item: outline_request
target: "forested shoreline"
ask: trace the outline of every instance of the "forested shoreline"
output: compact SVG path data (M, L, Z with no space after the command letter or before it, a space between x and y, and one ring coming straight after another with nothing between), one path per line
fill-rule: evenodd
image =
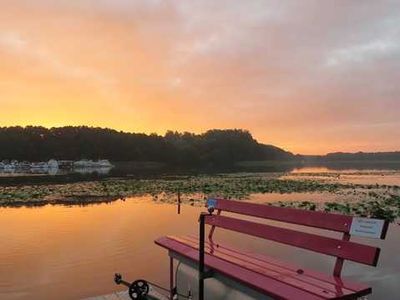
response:
M38 126L14 127L0 127L0 160L39 161L46 161L50 159L70 160L89 159L107 159L112 161L155 162L176 166L187 167L200 166L230 166L243 161L270 161L274 162L291 161L296 161L300 163L331 163L357 161L357 162L388 161L400 162L400 151L369 153L360 152L354 153L330 153L326 155L297 155L275 146L259 143L249 131L240 129L213 129L201 134L169 131L163 136L155 134L131 133L104 128L81 126L71 126L48 128Z
M248 131L239 129L220 130L214 129L201 134L181 133L169 131L163 136L152 134L130 133L103 128L98 128L82 126L76 127L71 126L54 128L48 128L32 126L22 127L0 127L0 160L9 160L46 161L50 159L64 159L68 160L91 159L108 159L112 161L151 161L184 166L194 166L203 164L220 165L231 165L238 161L271 160L286 160L295 158L293 154L277 147L258 143Z

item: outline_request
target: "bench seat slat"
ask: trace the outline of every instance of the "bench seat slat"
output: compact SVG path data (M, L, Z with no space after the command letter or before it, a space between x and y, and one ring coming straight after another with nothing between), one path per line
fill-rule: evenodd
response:
M253 259L256 261L264 262L273 265L295 272L298 270L298 267L283 261L276 259L272 257L257 253L239 250L233 248L228 246L219 244L217 243L213 243L215 249L217 246L217 249L223 249L229 252L247 257L249 259ZM306 269L304 275L323 281L330 283L328 284L343 286L343 283L341 278L330 275L325 274L308 269ZM365 290L367 286L363 284L352 282L354 281L346 281L346 288L355 291ZM198 243L198 237L192 236L187 236L187 238Z
M214 215L208 215L205 220L206 224L242 233L293 246L349 260L369 265L376 266L378 260L380 249L378 248L347 241L339 240L335 239L289 229L237 219L229 217Z
M263 275L283 281L286 283L301 289L305 289L318 295L324 296L334 297L353 294L358 290L352 290L342 285L330 283L310 276L304 272L300 274L297 272L298 268L295 270L282 267L276 264L267 263L260 260L253 259L250 257L222 249L213 247L207 242L206 251L207 253L222 259L236 264L248 269L259 273ZM198 242L182 237L168 237L170 238L188 245L198 250Z
M224 275L235 279L259 291L276 299L306 299L313 300L330 299L328 298L323 298L305 291L290 286L278 280L263 276L253 271L247 270L241 267L218 258L211 255L205 254L205 265L210 268ZM199 259L199 252L191 247L171 239L165 238L160 238L155 241L158 245L192 260L197 262Z
M235 249L222 245L211 242L206 242L208 253L219 255L220 254L230 257L231 256L236 258L244 262L283 274L294 277L300 281L313 284L314 285L333 292L346 294L358 292L358 291L368 289L368 286L354 283L349 281L343 282L341 278L328 275L301 268L303 272L302 274L298 274L299 267L287 263L267 256ZM180 241L198 249L198 238L190 236L177 237L173 236L171 238Z
M216 199L216 204L215 209L251 216L300 225L346 233L350 231L352 220L351 216L342 215L316 211L302 210L293 208L279 207L269 205L253 203L222 199Z
M370 293L370 289L367 288L353 292L342 288L338 288L337 293L327 291L326 293L322 292L323 289L307 284L302 285L302 282L296 282L296 278L285 274L279 276L271 277L264 273L260 273L260 268L252 268L247 265L244 267L238 264L238 260L228 261L233 258L225 254L225 258L220 252L217 256L208 252L205 256L205 262L206 266L229 277L231 277L268 295L277 299L352 299L356 297L362 296ZM199 257L198 250L195 246L182 240L178 240L174 237L164 237L156 240L156 244L186 257L194 261L198 261Z

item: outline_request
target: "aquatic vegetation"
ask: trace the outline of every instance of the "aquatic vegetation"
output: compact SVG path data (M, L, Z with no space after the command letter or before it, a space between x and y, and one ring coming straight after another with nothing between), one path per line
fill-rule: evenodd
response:
M61 198L67 197L98 196L118 196L122 197L135 196L149 194L155 196L162 193L173 194L178 192L185 194L201 193L207 195L242 199L253 193L281 193L283 194L297 192L335 192L340 189L349 188L349 186L335 183L330 184L309 180L300 181L296 180L285 180L255 175L246 175L230 176L219 175L215 176L179 177L171 179L166 178L154 179L118 179L57 185L39 185L11 186L0 189L0 204L4 204L5 199L12 201L35 201L35 199L45 200L49 197L53 198L57 196Z
M278 193L282 194L301 193L327 193L340 196L343 201L333 202L326 202L316 203L312 201L282 201L274 203L274 205L293 207L311 210L318 210L370 217L383 218L393 221L400 216L400 192L398 186L371 184L373 185L332 182L322 181L318 179L289 179L275 175L245 173L243 174L224 174L209 176L184 176L166 177L154 179L110 179L98 181L62 184L32 185L0 187L0 206L33 205L52 203L80 204L85 203L106 201L112 199L123 199L127 197L151 195L156 202L171 203L176 203L178 191L181 195L182 203L192 205L200 205L206 197L219 197L239 199L247 199L252 194Z
M325 203L325 211L330 212L336 212L344 214L355 215L364 217L368 217L388 220L392 222L396 220L400 216L399 212L399 208L391 205L387 203L380 201L365 201L353 203L330 203L332 202Z
M276 205L282 207L300 208L303 209L315 211L318 207L318 204L313 202L307 201L302 201L298 202L294 201L277 201L279 202L271 203L265 203L268 205Z

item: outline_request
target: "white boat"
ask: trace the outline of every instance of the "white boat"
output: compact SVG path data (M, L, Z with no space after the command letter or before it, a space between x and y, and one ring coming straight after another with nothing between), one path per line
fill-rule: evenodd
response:
M106 168L110 168L114 166L110 163L110 161L108 160L99 160L98 162L97 160L97 164L99 167Z
M73 163L74 167L77 168L110 168L114 166L107 160L101 160L95 161L91 160L83 159Z
M7 164L5 165L4 166L4 172L9 173L14 173L16 168L14 164Z
M76 161L73 163L74 167L91 167L93 163L93 161L92 160L82 159L83 160Z
M25 161L18 163L18 169L26 170L28 169L29 171L31 164L29 162Z
M69 169L73 167L74 162L71 160L59 160L58 162L57 160L59 168L64 169Z
M51 159L47 162L48 168L53 169L58 169L59 167L58 161L54 159Z
M35 163L31 163L30 166L31 170L47 170L49 167L47 163L45 162L39 162Z

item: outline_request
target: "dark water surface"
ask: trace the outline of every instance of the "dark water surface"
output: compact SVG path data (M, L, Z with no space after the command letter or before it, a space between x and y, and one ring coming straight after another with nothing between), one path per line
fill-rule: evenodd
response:
M128 281L143 277L167 286L168 282L168 264L167 253L152 242L159 236L170 234L178 235L187 234L196 234L198 213L204 208L183 206L181 215L176 214L176 205L153 203L149 198L132 198L125 201L117 201L110 204L100 204L83 207L51 206L36 208L0 208L0 299L76 299L109 293L119 289L113 282L113 274L120 271ZM381 258L377 268L365 266L349 262L345 263L344 275L358 281L373 285L373 295L368 299L399 299L400 289L400 226L391 224L386 241L367 241L382 248ZM334 261L329 257L241 235L220 231L216 236L230 244L253 251L264 253L298 263L302 266L324 271L331 272Z
M384 171L400 171L400 162L351 162L311 164L306 164L299 161L290 161L286 162L255 162L247 164L243 166L239 165L225 168L218 167L190 168L172 168L163 164L147 162L148 163L132 162L113 162L114 167L106 169L102 168L99 169L93 168L77 170L68 170L60 169L52 173L47 172L31 173L18 172L14 173L6 172L0 168L0 186L6 186L10 184L36 184L59 183L99 180L107 178L157 178L186 175L194 175L205 174L209 175L225 173L255 172L260 173L301 173L308 172L312 173L325 172L344 172L351 171L355 172Z

